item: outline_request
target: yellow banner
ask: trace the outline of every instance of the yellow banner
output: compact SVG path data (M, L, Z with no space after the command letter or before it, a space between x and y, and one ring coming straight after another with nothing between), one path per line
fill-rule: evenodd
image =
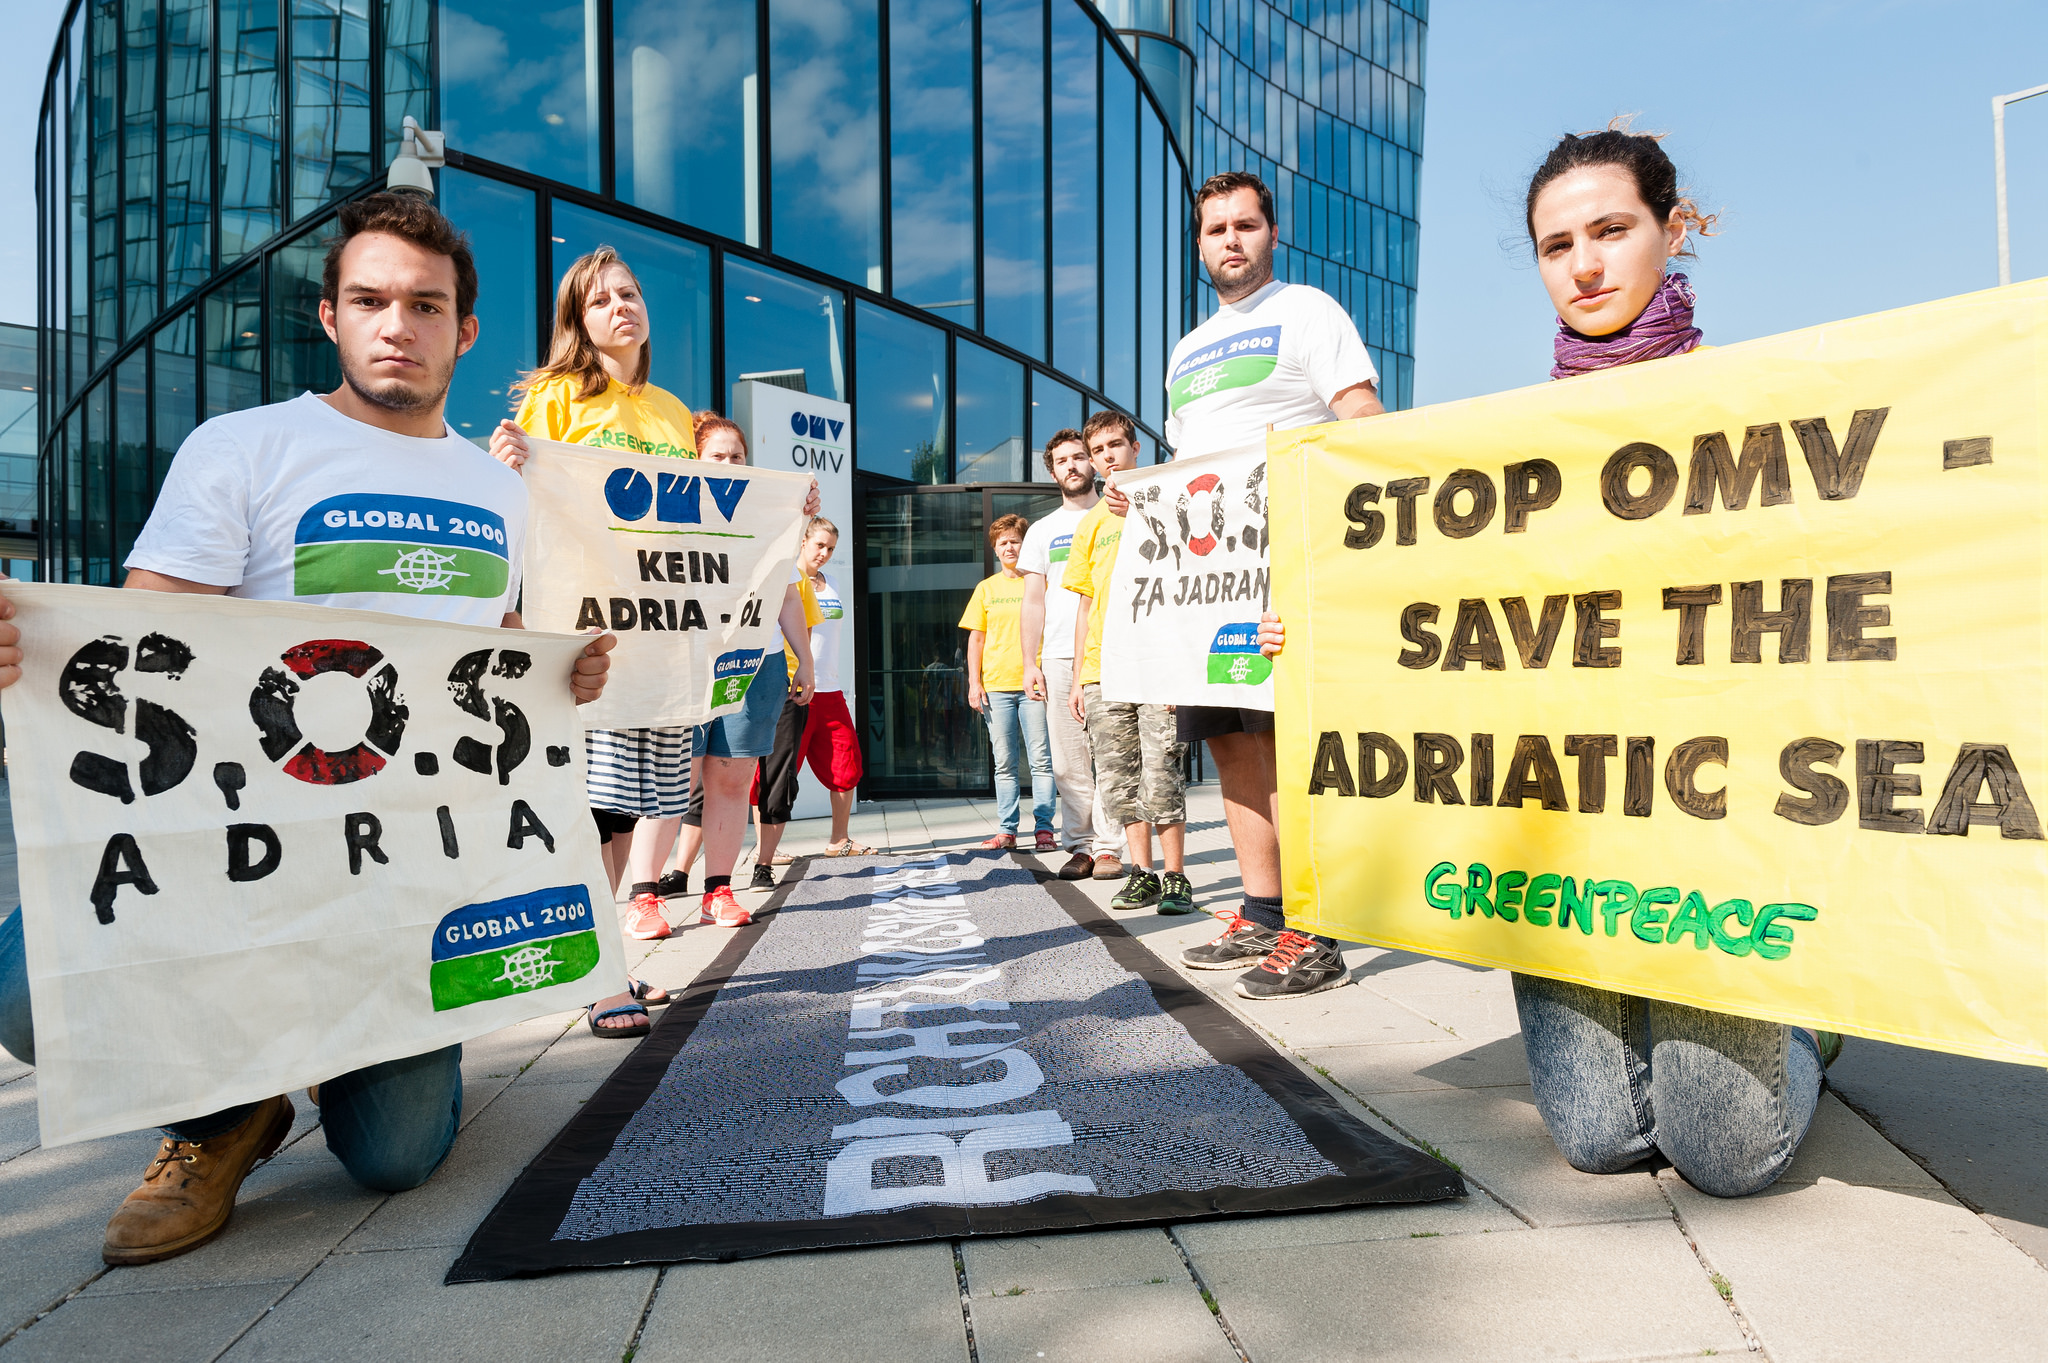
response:
M1286 908L1291 926L1749 1016L2006 1061L2048 1062L2047 736L2044 732L2044 360L2048 360L2048 281L1987 292L1440 407L1274 434L1269 440L1273 597L1289 636L1275 675Z

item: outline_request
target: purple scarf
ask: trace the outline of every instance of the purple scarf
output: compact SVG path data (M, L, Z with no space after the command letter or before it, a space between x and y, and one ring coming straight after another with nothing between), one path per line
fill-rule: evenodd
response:
M1668 274L1640 315L1627 326L1607 336L1591 337L1580 334L1560 319L1554 345L1553 380L1637 362L1685 353L1702 343L1702 332L1691 324L1696 297L1684 273Z

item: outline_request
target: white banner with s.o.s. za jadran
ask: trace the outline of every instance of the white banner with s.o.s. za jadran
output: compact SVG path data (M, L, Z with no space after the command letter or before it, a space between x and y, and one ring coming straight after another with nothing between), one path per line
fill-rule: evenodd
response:
M22 679L0 695L7 727L43 1144L52 1145L201 1116L586 1003L624 982L623 949L585 798L582 732L568 678L588 640L306 605L10 582L25 653Z
M1264 447L1256 446L1116 473L1113 480L1131 503L1108 596L1096 606L1107 609L1102 648L1102 690L1105 700L1272 710L1271 662L1258 652L1258 625L1270 597L1266 520Z
M535 628L569 632L601 627L618 634L606 695L582 709L586 727L612 729L697 725L736 711L764 662L780 663L781 636L777 619L793 571L811 479L794 473L534 440L523 470L529 493L529 516L523 564L523 618Z

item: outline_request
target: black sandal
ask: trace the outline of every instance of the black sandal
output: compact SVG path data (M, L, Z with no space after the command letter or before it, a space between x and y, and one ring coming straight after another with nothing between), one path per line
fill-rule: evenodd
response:
M672 992L665 989L660 990L662 996L658 999L650 997L658 987L644 981L629 976L629 992L636 1001L648 1007L664 1007L675 1000Z
M586 1009L587 1023L593 1035L611 1039L629 1039L647 1036L652 1027L645 1007L636 1002L598 1012L594 1011L594 1005ZM630 1016L636 1014L642 1019L636 1026L621 1028L605 1028L598 1025L603 1020L621 1016Z

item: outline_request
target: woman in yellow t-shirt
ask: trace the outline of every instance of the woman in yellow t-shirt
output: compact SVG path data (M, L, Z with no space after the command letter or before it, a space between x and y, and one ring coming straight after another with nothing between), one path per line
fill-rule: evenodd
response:
M1015 849L1020 816L1017 765L1020 738L1030 763L1037 852L1057 850L1053 826L1055 796L1045 704L1024 691L1021 619L1025 580L1017 565L1028 523L1024 517L1010 513L994 519L987 532L1002 569L977 585L959 625L970 632L967 653L969 707L983 714L989 727L1001 831L979 845L986 850Z
M610 246L602 246L571 264L558 289L549 360L514 386L524 395L515 418L501 422L491 436L491 454L518 470L529 456L528 434L558 441L690 458L697 455L691 412L676 396L648 382L650 366L649 317L638 280ZM631 939L656 940L670 935L657 888L658 870L674 840L689 792L689 729L678 728L587 731L587 788L615 895L622 878L630 877L632 901L625 932ZM643 1002L667 1002L666 992L634 982L628 995L592 1005L590 1026L599 1036L642 1036L650 1029Z

